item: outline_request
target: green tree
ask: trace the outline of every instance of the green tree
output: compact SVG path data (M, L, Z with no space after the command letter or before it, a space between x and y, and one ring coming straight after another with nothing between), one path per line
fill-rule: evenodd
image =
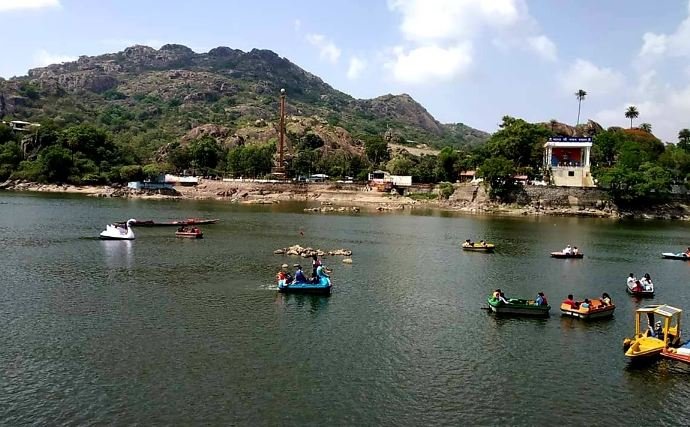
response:
M70 176L73 163L72 156L70 152L64 148L59 146L52 146L43 150L38 157L38 161L41 166L41 173L49 182L66 182Z
M179 142L175 142L170 145L167 157L168 162L173 166L176 171L180 172L190 167L191 159L191 155L189 150L187 146L182 146Z
M15 140L15 136L11 128L3 123L1 121L0 123L0 144L3 144L7 142L13 141Z
M587 95L586 91L582 89L579 89L575 94L575 95L578 100L578 110L576 126L579 125L580 116L581 108L581 104Z
M644 162L636 170L619 164L612 168L607 169L599 176L599 184L608 189L609 193L618 204L622 206L630 206L642 203L663 201L669 193L672 180L671 174L662 167L649 162Z
M662 167L670 173L674 182L679 183L684 182L690 174L690 154L684 149L678 146L669 145L658 159L657 164Z
M414 164L412 160L407 156L398 155L387 162L386 168L391 174L396 175L412 175L412 172Z
M530 124L521 119L517 119L509 116L504 116L503 121L498 131L492 135L486 145L487 157L502 157L513 161L516 166L530 166L536 169L541 168L543 155L543 145L546 140L551 134L548 128L541 125Z
M607 131L601 132L595 136L592 149L592 163L594 166L607 167L611 167L615 162L619 146L624 142L624 133L619 131L611 130Z
M144 179L144 175L142 167L138 165L127 165L119 168L120 179L125 182L140 181Z
M651 133L652 131L652 125L649 123L642 123L641 125L640 123L639 129L648 133Z
M630 119L630 127L632 130L633 124L633 119L635 119L639 117L639 112L636 107L631 105L632 106L629 106L625 112L625 117Z
M216 168L220 159L222 156L222 150L214 138L208 137L204 137L189 144L188 151L189 149L190 164L203 175L208 175L210 171Z
M459 160L459 156L457 152L451 147L444 147L438 155L437 157L439 170L442 180L447 181L453 182L457 179L456 164Z
M687 151L690 151L690 129L684 128L686 129L681 129L678 134L678 146L682 148Z
M388 143L384 139L378 136L365 141L365 152L367 157L374 166L376 167L383 163L387 162L390 158L390 151L388 147Z
M415 165L412 169L411 172L414 182L425 183L433 183L438 182L438 178L437 157L432 155L421 155L417 160Z
M237 176L249 176L254 177L266 175L271 171L273 164L273 158L276 148L274 143L258 145L246 145L235 147L228 152L227 159L227 166L228 170Z
M0 145L0 181L3 181L9 177L18 167L22 159L22 153L19 144L13 142L10 142Z
M492 199L497 199L505 201L509 200L516 186L515 181L513 177L516 171L514 162L501 156L486 159L479 169L477 175L483 179L485 184L489 186L490 191L489 194Z

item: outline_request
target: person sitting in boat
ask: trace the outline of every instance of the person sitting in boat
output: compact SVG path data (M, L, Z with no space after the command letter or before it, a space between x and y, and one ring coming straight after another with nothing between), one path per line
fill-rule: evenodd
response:
M648 336L654 337L659 339L663 339L663 332L662 323L659 319L654 325L653 327L651 323L650 322Z
M572 250L571 245L566 245L568 246L564 249L563 249L562 253L566 255L571 255L573 253Z
M574 247L573 248L573 255L578 255L579 253L578 247L576 246Z
M572 294L568 294L567 299L563 301L563 304L567 304L568 305L572 308L574 309L578 309L579 307L579 303L575 301L573 296Z
M470 239L466 239L464 244L466 245L464 246L474 246L474 241L473 243Z
M549 305L548 304L547 300L543 292L538 292L538 294L535 300L536 305L543 306Z
M505 294L501 291L500 290L499 295L498 299L500 303L501 302L505 304L509 304L509 302L505 296Z
M580 308L589 309L591 306L591 302L589 299L585 298L583 302L579 305Z
M501 294L501 290L500 289L496 289L492 294L492 298L495 300L498 300Z
M321 266L321 262L318 258L317 254L313 254L312 257L312 282L317 283L319 282L319 278L317 272L319 266Z
M653 289L653 283L651 279L651 276L647 273L645 273L645 274L641 280L639 281L640 285L644 290L648 290L648 291Z
M295 266L296 268L294 279L293 283L307 283L308 281L302 269L301 264L300 266L299 264Z
M180 226L177 231L180 232L184 232L185 230L186 229L182 226Z
M479 245L483 247L486 247L487 245L487 244L484 240L480 240Z
M628 278L627 279L627 285L630 289L634 289L636 284L638 281L634 274L632 273L630 273Z
M684 253L682 254L687 257L690 256L690 247L688 247Z
M327 274L327 271L325 267L321 265L319 265L316 270L317 280L317 281L321 279L322 278L330 278L329 274Z
M602 303L604 306L608 306L612 305L612 301L609 295L609 294L604 292L601 299Z

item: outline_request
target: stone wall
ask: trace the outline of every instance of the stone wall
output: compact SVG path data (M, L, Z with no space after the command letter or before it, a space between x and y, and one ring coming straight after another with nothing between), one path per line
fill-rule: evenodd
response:
M525 186L518 198L519 204L541 207L568 208L598 209L615 208L615 206L605 191L595 188L558 187L552 186Z

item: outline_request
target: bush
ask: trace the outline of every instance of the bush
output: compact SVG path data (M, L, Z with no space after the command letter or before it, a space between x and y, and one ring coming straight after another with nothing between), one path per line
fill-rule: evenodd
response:
M444 182L439 185L439 197L443 199L447 199L454 193L455 189L452 184L447 182Z
M144 179L144 173L142 167L138 165L129 165L127 166L123 166L119 168L120 180L124 182L136 181L140 181Z

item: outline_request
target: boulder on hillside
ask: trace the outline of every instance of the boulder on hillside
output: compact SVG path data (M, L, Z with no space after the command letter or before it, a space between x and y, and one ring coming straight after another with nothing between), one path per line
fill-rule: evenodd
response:
M206 137L211 137L215 139L219 142L223 142L228 136L230 131L227 127L221 125L213 124L205 124L196 127L187 132L181 139L183 143L188 142L194 141Z
M604 130L602 126L592 120L588 120L586 123L575 126L573 126L553 120L545 123L539 123L552 131L554 135L566 137L592 137Z

